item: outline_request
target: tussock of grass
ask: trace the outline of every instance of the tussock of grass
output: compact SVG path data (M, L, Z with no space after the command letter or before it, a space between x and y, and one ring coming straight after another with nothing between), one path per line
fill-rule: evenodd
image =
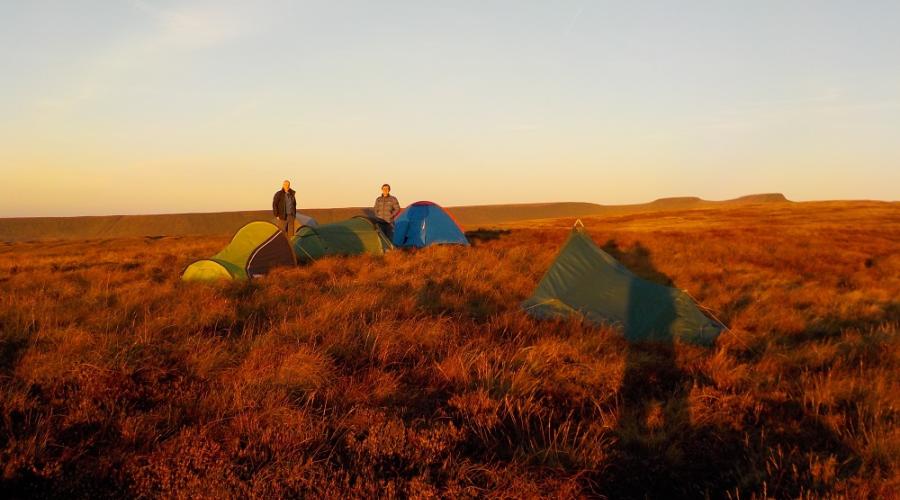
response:
M269 497L304 495L450 497L513 496L712 497L890 497L900 488L900 337L900 209L896 205L824 203L634 214L585 221L595 240L645 278L684 288L731 327L711 350L687 345L629 345L610 327L533 320L517 309L551 262L572 221L543 221L474 233L478 243L470 248L440 247L373 257L324 259L309 266L276 271L261 281L207 286L181 283L180 272L192 259L215 253L225 239L166 238L0 245L0 490L16 496L102 496Z

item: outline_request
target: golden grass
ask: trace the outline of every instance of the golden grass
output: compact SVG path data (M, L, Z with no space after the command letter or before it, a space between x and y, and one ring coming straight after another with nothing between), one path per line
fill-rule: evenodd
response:
M552 261L573 220L547 220L476 233L472 248L442 247L370 257L324 259L310 266L279 270L254 283L207 286L180 282L180 271L192 260L214 254L228 239L178 238L0 244L0 489L14 497L176 496L180 497L387 496L436 497L527 496L692 497L890 497L900 491L900 334L900 206L881 203L823 203L674 211L584 220L595 240L642 276L686 289L731 328L711 350L687 345L627 345L612 328L533 320L517 309Z

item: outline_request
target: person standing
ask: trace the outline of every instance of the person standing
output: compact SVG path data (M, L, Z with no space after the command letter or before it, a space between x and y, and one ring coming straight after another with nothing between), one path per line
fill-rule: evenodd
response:
M285 234L289 238L293 235L297 206L295 192L291 187L290 180L284 180L282 188L276 192L273 198L273 212L278 222L278 226Z
M400 212L400 205L398 199L390 194L391 188L389 184L383 184L382 188L382 194L375 200L374 209L374 214L382 228L388 237L392 237L393 229L393 220L396 214Z

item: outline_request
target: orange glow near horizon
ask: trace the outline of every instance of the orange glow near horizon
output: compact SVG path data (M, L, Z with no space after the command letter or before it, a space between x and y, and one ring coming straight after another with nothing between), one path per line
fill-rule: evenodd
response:
M0 96L0 217L196 212L264 209L283 179L292 179L302 208L369 206L384 182L391 183L402 204L428 198L445 205L580 201L608 204L638 203L672 195L724 199L760 192L780 192L793 199L900 199L900 69L884 62L900 59L900 37L883 11L853 12L866 19L850 21L844 6L809 10L779 3L750 6L739 13L720 5L659 16L631 6L535 5L514 10L487 4L473 10L412 4L398 10L372 5L302 7L282 4L196 1L173 3L136 0L129 3L46 7L24 3L0 5L0 18L13 21L0 35L1 46L18 48L0 56L5 68ZM866 30L850 29L853 22L864 23ZM773 8L783 22L771 24Z

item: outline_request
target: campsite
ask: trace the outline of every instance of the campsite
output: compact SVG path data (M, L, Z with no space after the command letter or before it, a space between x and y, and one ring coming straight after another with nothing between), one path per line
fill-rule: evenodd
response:
M877 202L795 203L780 201L669 208L464 226L469 245L440 245L355 255L328 255L275 269L256 279L185 282L181 275L189 265L225 249L235 234L23 241L0 245L2 489L14 496L113 497L286 497L327 495L345 497L677 497L889 497L898 491L900 334L900 205ZM712 314L726 326L712 346L680 341L631 343L620 328L572 318L536 318L522 309L571 237L589 242L639 278L662 289L686 290L707 319ZM584 231L573 237L575 219L581 219Z
M560 1L21 0L0 2L0 500L51 499L468 499L729 500L900 499L900 64L900 1Z

